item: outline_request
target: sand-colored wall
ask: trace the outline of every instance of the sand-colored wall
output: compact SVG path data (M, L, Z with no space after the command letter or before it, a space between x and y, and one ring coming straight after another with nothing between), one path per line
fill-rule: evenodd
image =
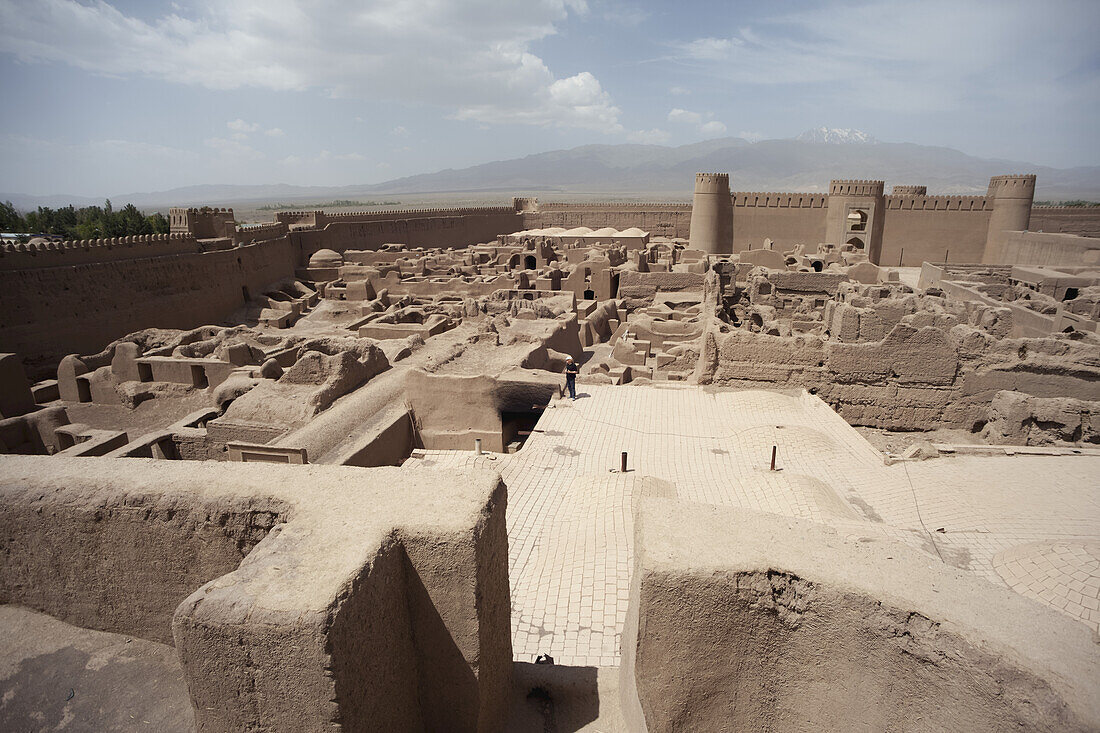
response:
M0 580L0 603L25 605L72 624L171 644L171 620L178 604L202 584L234 570L251 549L266 536L272 527L284 520L288 506L277 501L221 503L168 501L135 485L125 496L115 492L69 492L64 485L45 492L25 488L6 480L0 484L0 545L4 559Z
M501 730L511 689L510 603L507 571L506 488L492 471L447 471L169 461L137 458L88 460L38 456L6 456L0 474L0 590L0 602L24 603L79 624L161 639L168 619L199 731Z
M818 194L738 193L733 194L733 252L739 252L752 248L759 249L766 238L770 238L778 250L792 249L797 244L804 244L810 252L815 250L818 243L825 241L826 221L828 197Z
M1090 266L1100 265L1100 238L1030 231L1028 232L1006 232L998 239L991 251L987 252L987 261L991 264Z
M1085 731L1100 727L1100 656L1087 626L917 550L847 525L842 532L803 520L659 498L645 498L636 516L635 567L623 641L620 692L630 731L657 731L988 730Z
M498 234L508 234L525 228L519 215L509 208L489 207L482 209L409 213L395 212L359 217L332 217L317 229L292 232L290 236L300 249L303 257L302 266L315 251L329 248L340 253L349 249L374 250L386 243L400 243L415 247L462 247L472 244L494 241Z
M610 227L620 230L637 227L655 236L688 238L690 233L691 203L644 203L634 204L612 203L579 204L550 202L538 204L538 211L524 211L521 215L524 229L563 227L567 229L584 226L594 229Z
M991 213L983 197L927 197L930 208L909 208L915 197L886 197L886 206L883 219L882 248L878 263L884 266L919 266L924 262L943 262L946 255L953 262L980 262L986 244Z
M1093 237L1100 237L1100 207L1032 207L1030 217L1029 230L1033 232L1062 233Z
M146 327L187 328L218 322L245 304L243 287L254 297L272 283L292 276L300 255L289 238L283 237L229 250L110 261L69 266L0 271L0 351L16 352L31 364L54 362L69 353L96 353L113 340Z

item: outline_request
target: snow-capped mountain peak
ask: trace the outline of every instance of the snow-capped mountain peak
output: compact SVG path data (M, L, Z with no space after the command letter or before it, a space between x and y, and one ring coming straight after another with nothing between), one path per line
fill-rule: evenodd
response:
M796 140L803 142L834 144L873 144L878 142L874 137L862 131L852 128L834 128L820 127L805 131L797 136Z

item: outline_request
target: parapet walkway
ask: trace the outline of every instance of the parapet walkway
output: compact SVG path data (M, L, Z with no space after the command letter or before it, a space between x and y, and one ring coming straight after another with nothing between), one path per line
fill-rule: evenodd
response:
M804 392L714 391L697 386L625 387L581 385L581 398L552 403L519 454L488 457L453 451L422 451L407 463L438 466L497 465L509 488L508 520L514 657L529 662L538 654L550 653L559 665L617 666L633 558L632 501L644 494L666 495L683 501L732 506L816 520L856 536L888 536L928 551L933 556L999 583L1013 569L1011 588L1068 602L1070 589L1034 561L1077 559L1068 576L1096 597L1100 579L1092 549L1100 538L1099 457L950 458L885 466L881 455L822 401ZM1095 627L1100 621L1083 602L1066 611ZM1046 501L1053 481L1066 488L1054 501ZM1002 554L1023 545L1034 548L1030 555ZM769 469L772 445L778 446L777 472ZM628 472L619 473L621 451L628 452Z

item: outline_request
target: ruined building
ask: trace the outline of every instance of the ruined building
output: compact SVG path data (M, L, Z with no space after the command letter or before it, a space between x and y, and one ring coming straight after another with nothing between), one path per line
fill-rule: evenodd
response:
M348 213L280 212L267 224L239 227L230 208L171 209L169 235L11 246L0 249L0 521L0 728L127 730L281 731L1098 730L1100 721L1100 212L1033 205L1035 176L994 176L986 196L930 196L923 186L833 180L829 195L732 192L727 174L698 173L692 204L571 204L516 197L511 206ZM580 364L576 400L567 397L564 372L569 358Z

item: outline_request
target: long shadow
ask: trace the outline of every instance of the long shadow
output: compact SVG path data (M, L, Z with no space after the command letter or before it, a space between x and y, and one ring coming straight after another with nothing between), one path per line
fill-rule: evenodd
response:
M513 683L514 689L508 729L519 733L572 733L598 718L600 711L597 668L593 667L536 664L516 662L513 668Z

